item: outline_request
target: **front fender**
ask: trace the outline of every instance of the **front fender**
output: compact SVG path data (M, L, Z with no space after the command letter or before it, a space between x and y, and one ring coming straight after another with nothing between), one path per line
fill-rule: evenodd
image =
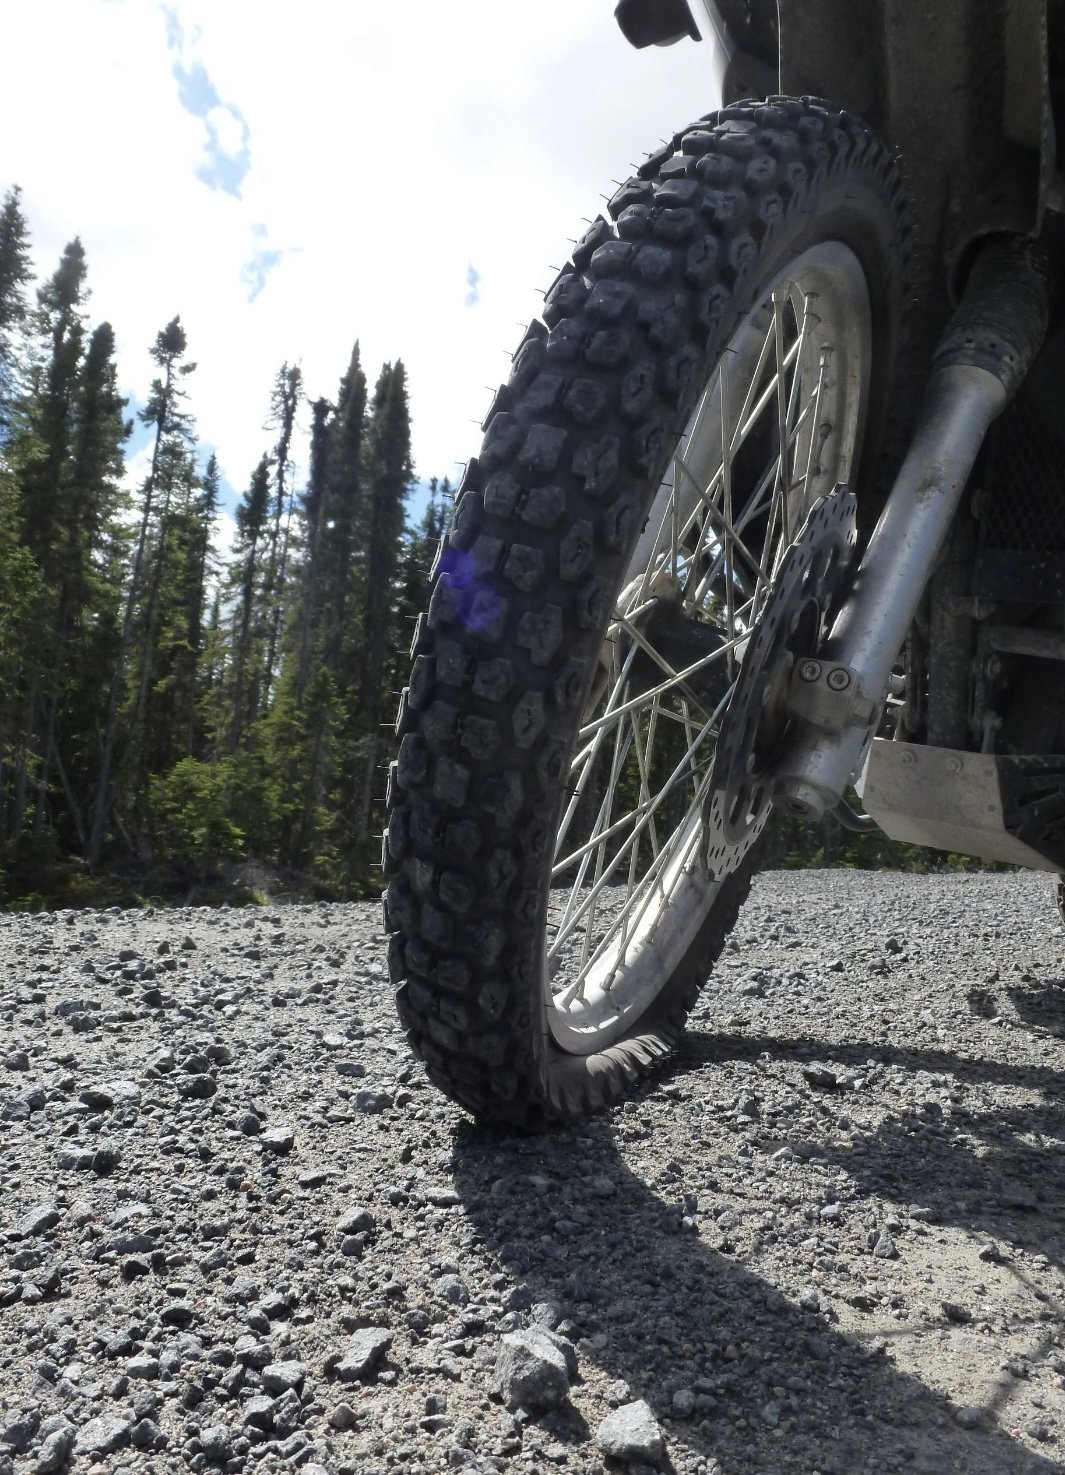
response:
M948 283L955 288L977 237L998 232L1039 233L1054 159L1049 95L1046 0L862 0L777 0L780 44L780 86L783 94L824 96L861 116L898 154L914 214L916 244L929 269L946 270Z

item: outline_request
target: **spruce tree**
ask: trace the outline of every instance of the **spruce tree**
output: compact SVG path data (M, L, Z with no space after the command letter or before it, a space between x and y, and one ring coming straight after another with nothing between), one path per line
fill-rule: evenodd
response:
M273 453L275 483L268 558L265 574L264 602L268 624L261 695L264 707L274 689L277 676L284 609L286 599L293 531L294 493L294 469L291 459L291 449L302 388L302 372L299 366L284 364L277 374L272 393L268 425L277 430L278 436Z
M141 645L134 712L126 733L127 754L133 761L131 778L143 772L143 757L138 746L152 663L153 590L157 598L166 543L158 536L153 559L148 538L154 527L160 533L159 503L168 504L175 485L181 485L188 469L192 441L191 422L183 406L186 397L180 385L196 365L182 363L188 340L177 316L160 331L150 352L159 372L152 383L147 403L138 418L154 430L150 468L141 490L141 512L127 587L121 630L111 680L101 743L100 765L87 850L90 863L98 863L112 802L111 777L116 743L119 708L128 675L135 623L139 614Z
M264 453L255 471L250 485L237 509L236 557L231 568L231 585L236 596L233 621L232 652L233 675L232 712L229 739L230 752L237 752L244 736L257 715L261 674L257 667L254 649L261 639L264 630L263 587L264 582L263 553L270 517L271 459Z
M55 591L55 623L60 643L51 687L44 742L44 776L39 792L43 793L54 768L64 793L66 811L80 848L84 851L88 836L87 810L98 758L97 736L106 713L99 676L113 661L119 593L113 580L115 547L120 538L118 520L126 502L121 485L124 468L124 443L132 427L125 417L126 400L118 392L113 328L104 322L93 331L79 372L69 466L64 478L56 532L60 578Z
M321 528L320 553L323 606L322 659L333 674L342 695L350 688L350 676L340 668L353 592L352 567L357 554L356 538L361 519L364 492L363 465L367 386L357 341L353 348L348 370L341 382L331 431L325 503Z
M18 379L21 334L27 320L28 310L25 288L32 279L28 226L21 209L19 186L14 186L6 193L0 212L0 448L7 441L12 403Z
M360 541L365 549L361 571L361 636L355 706L363 732L361 792L358 796L353 840L357 856L367 855L371 809L381 748L381 722L389 696L387 682L391 662L389 658L397 637L397 584L405 520L405 504L412 476L410 422L405 370L401 361L383 366L375 388L367 435L366 485Z
M34 830L43 828L47 790L51 723L55 708L57 671L62 654L57 618L65 584L71 579L71 522L67 507L74 420L84 339L85 255L77 237L65 249L56 273L40 288L35 322L36 352L28 373L28 388L18 420L14 455L18 465L20 539L38 567L47 594L38 608L42 620L35 636L36 664L27 681L21 717L21 754L14 787L11 827L16 834L22 828L32 773L38 798L34 806Z

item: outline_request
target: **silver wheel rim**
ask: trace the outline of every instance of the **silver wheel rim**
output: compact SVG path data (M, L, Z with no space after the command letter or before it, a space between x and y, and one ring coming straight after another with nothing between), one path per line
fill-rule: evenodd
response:
M778 276L738 327L700 396L655 497L618 595L573 759L554 854L543 981L549 1026L560 1047L582 1055L609 1048L645 1012L687 954L722 884L710 880L701 861L702 807L722 714L780 558L813 502L850 476L860 451L871 359L871 314L865 275L853 251L832 241L806 251Z

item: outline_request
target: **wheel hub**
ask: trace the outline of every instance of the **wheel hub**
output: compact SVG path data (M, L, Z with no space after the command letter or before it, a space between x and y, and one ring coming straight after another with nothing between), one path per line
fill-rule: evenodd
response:
M787 699L795 664L818 654L856 541L856 497L847 487L839 486L814 504L798 536L783 555L769 593L752 628L718 740L704 817L707 829L707 866L713 879L720 880L736 869L764 828L771 809L775 776L774 764L789 726Z

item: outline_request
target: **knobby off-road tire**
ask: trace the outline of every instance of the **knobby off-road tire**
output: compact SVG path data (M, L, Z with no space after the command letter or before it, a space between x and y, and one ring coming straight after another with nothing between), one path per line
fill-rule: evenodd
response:
M890 154L858 120L815 101L737 104L698 122L649 159L591 226L546 296L542 322L532 323L487 417L481 453L466 469L449 535L436 564L430 607L413 636L413 669L397 715L398 761L391 767L384 855L390 967L401 1021L434 1083L481 1120L521 1127L584 1113L621 1097L674 1043L749 890L753 856L720 885L686 870L677 888L680 929L662 912L668 970L630 995L611 1020L605 991L583 1034L555 1004L544 961L553 845L569 800L571 762L602 671L616 599L648 534L643 528L683 436L723 354L795 262L847 259L868 302L858 388L837 392L838 415L848 417L848 446L834 464L859 490L876 454L899 347L906 240L899 180ZM672 554L690 569L726 544L696 512ZM815 290L804 299L813 335L795 353L815 348L818 319ZM784 481L799 452L782 425ZM814 448L805 475L823 471ZM740 589L733 565L725 584ZM681 637L703 638L696 624Z

